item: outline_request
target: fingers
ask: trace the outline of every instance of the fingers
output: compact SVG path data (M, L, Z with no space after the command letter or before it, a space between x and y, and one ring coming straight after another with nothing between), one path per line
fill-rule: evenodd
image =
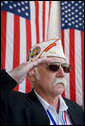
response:
M44 63L48 63L52 61L50 58L44 57L40 57L42 58L39 58L34 61L30 61L30 64L28 61L29 66L28 64L30 70L31 69L32 69L37 66Z

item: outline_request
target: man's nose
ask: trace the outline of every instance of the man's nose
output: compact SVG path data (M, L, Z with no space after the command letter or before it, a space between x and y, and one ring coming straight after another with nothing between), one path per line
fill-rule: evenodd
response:
M65 77L66 74L61 66L60 66L56 74L57 77Z

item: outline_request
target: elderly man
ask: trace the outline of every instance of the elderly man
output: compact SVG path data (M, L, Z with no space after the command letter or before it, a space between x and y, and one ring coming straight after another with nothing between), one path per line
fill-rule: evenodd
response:
M66 73L69 73L72 67L68 64L66 62L62 47L61 40L57 39L53 39L45 42L40 43L36 45L30 49L28 57L28 62L26 62L22 64L13 70L12 70L8 72L7 70L3 70L1 75L2 83L2 111L2 116L1 120L3 125L26 125L24 124L31 125L83 125L84 123L84 118L82 108L77 104L61 96L67 84L66 81ZM32 84L32 90L30 93L26 94L20 92L16 92L12 90L15 86L23 81L26 77L28 77Z

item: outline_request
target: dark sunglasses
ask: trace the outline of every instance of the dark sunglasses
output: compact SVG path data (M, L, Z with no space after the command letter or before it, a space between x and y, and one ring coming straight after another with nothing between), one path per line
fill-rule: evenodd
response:
M69 64L65 63L61 64L58 62L54 62L52 63L48 63L48 69L53 72L55 72L59 70L60 64L61 66L62 67L64 72L67 73L69 73L71 70L71 66Z

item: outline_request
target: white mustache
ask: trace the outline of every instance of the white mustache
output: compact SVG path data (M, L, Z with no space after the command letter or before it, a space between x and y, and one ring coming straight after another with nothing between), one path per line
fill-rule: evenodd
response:
M64 87L67 85L66 80L65 78L57 78L53 81L52 86L53 87L58 84L61 83L65 86Z

